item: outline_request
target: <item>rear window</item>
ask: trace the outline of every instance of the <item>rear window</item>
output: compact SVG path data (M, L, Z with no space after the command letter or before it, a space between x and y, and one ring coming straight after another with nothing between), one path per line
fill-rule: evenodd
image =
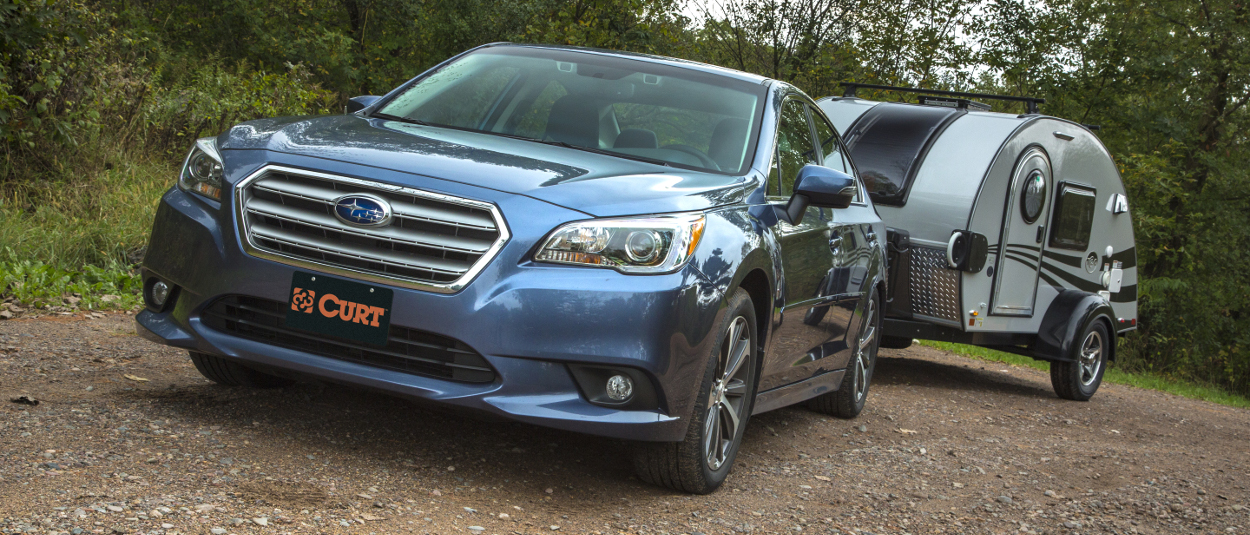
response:
M1049 245L1053 247L1085 251L1089 244L1096 201L1096 192L1091 189L1063 183L1060 189L1055 211Z

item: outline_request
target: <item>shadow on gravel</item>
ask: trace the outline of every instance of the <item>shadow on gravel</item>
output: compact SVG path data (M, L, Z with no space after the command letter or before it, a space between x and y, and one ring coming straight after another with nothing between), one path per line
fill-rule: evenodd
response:
M241 442L240 434L279 457L294 456L296 464L354 466L359 469L413 471L433 488L453 486L532 486L540 496L547 487L562 488L573 482L579 491L616 493L650 487L630 478L633 473L628 443L512 422L479 420L470 414L449 413L371 391L330 384L300 384L288 388L263 390L196 384L161 390L136 390L122 394L188 426L221 426L233 442Z
M629 445L626 441L606 439L512 422L483 420L471 414L450 413L377 392L332 384L303 383L289 388L264 390L222 387L199 382L158 390L137 390L116 394L147 405L153 413L164 415L204 434L214 425L227 432L220 440L238 443L249 438L259 449L241 456L295 459L295 464L349 467L371 471L382 469L412 473L431 488L497 486L528 488L541 497L545 488L575 489L581 499L596 500L642 492L664 495L672 493L633 480ZM882 355L873 380L877 385L907 385L966 391L991 392L1030 398L1054 397L1049 389L999 372L993 364L966 366ZM806 409L795 407L757 416L749 427L742 452L761 453L790 438L773 438L784 421L806 414Z
M1040 386L1036 383L996 371L1010 366L994 363L983 363L978 361L974 364L962 365L940 363L927 360L882 355L878 360L872 381L877 385L906 385L965 391L991 392L1013 396L1054 399L1055 395L1048 385Z

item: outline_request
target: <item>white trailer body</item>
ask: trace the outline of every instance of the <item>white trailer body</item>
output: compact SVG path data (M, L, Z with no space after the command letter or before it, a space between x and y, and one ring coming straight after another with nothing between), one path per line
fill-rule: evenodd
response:
M887 103L847 97L822 99L817 103L838 129L882 219L891 230L890 300L885 328L886 346L927 338L993 347L1058 363L1081 363L1085 332L1093 321L1104 323L1107 336L1099 341L1103 363L1096 369L1084 369L1086 387L1097 388L1107 359L1114 359L1115 336L1136 328L1137 275L1133 228L1125 188L1109 151L1087 127L1067 120L1035 114L1016 115L981 111L975 102L959 99L930 99L928 104Z

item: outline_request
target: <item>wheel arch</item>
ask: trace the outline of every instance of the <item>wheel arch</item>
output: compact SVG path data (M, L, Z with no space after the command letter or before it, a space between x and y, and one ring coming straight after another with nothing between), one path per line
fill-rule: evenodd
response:
M756 315L756 324L758 336L757 345L758 354L762 356L764 350L767 346L767 341L769 337L772 312L772 286L768 277L764 270L759 268L753 268L743 277L738 286L746 291L751 299L753 308ZM762 362L762 357L758 361Z
M1109 352L1108 361L1114 360L1116 353L1116 335L1113 322L1114 312L1105 299L1098 295L1078 290L1067 289L1063 291L1052 303L1044 315L1032 352L1034 357L1043 360L1063 362L1073 362L1071 351L1075 335L1081 333L1094 322L1103 322L1107 328Z

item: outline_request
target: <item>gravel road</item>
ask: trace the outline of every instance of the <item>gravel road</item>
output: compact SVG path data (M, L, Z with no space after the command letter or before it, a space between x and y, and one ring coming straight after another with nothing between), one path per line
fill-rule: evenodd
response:
M589 533L593 534L834 533L854 534L1003 533L1250 533L1247 486L1250 482L1250 412L1127 387L1106 384L1090 403L1059 401L1042 371L970 360L927 348L882 352L867 409L854 421L836 420L796 407L752 418L737 465L722 490L711 496L686 496L645 485L632 477L625 443L516 424L482 421L423 408L405 401L337 385L305 384L277 391L221 388L200 377L184 354L135 337L132 315L116 315L0 320L0 533L73 533L222 534L267 533ZM38 406L9 401L24 395L39 401Z

